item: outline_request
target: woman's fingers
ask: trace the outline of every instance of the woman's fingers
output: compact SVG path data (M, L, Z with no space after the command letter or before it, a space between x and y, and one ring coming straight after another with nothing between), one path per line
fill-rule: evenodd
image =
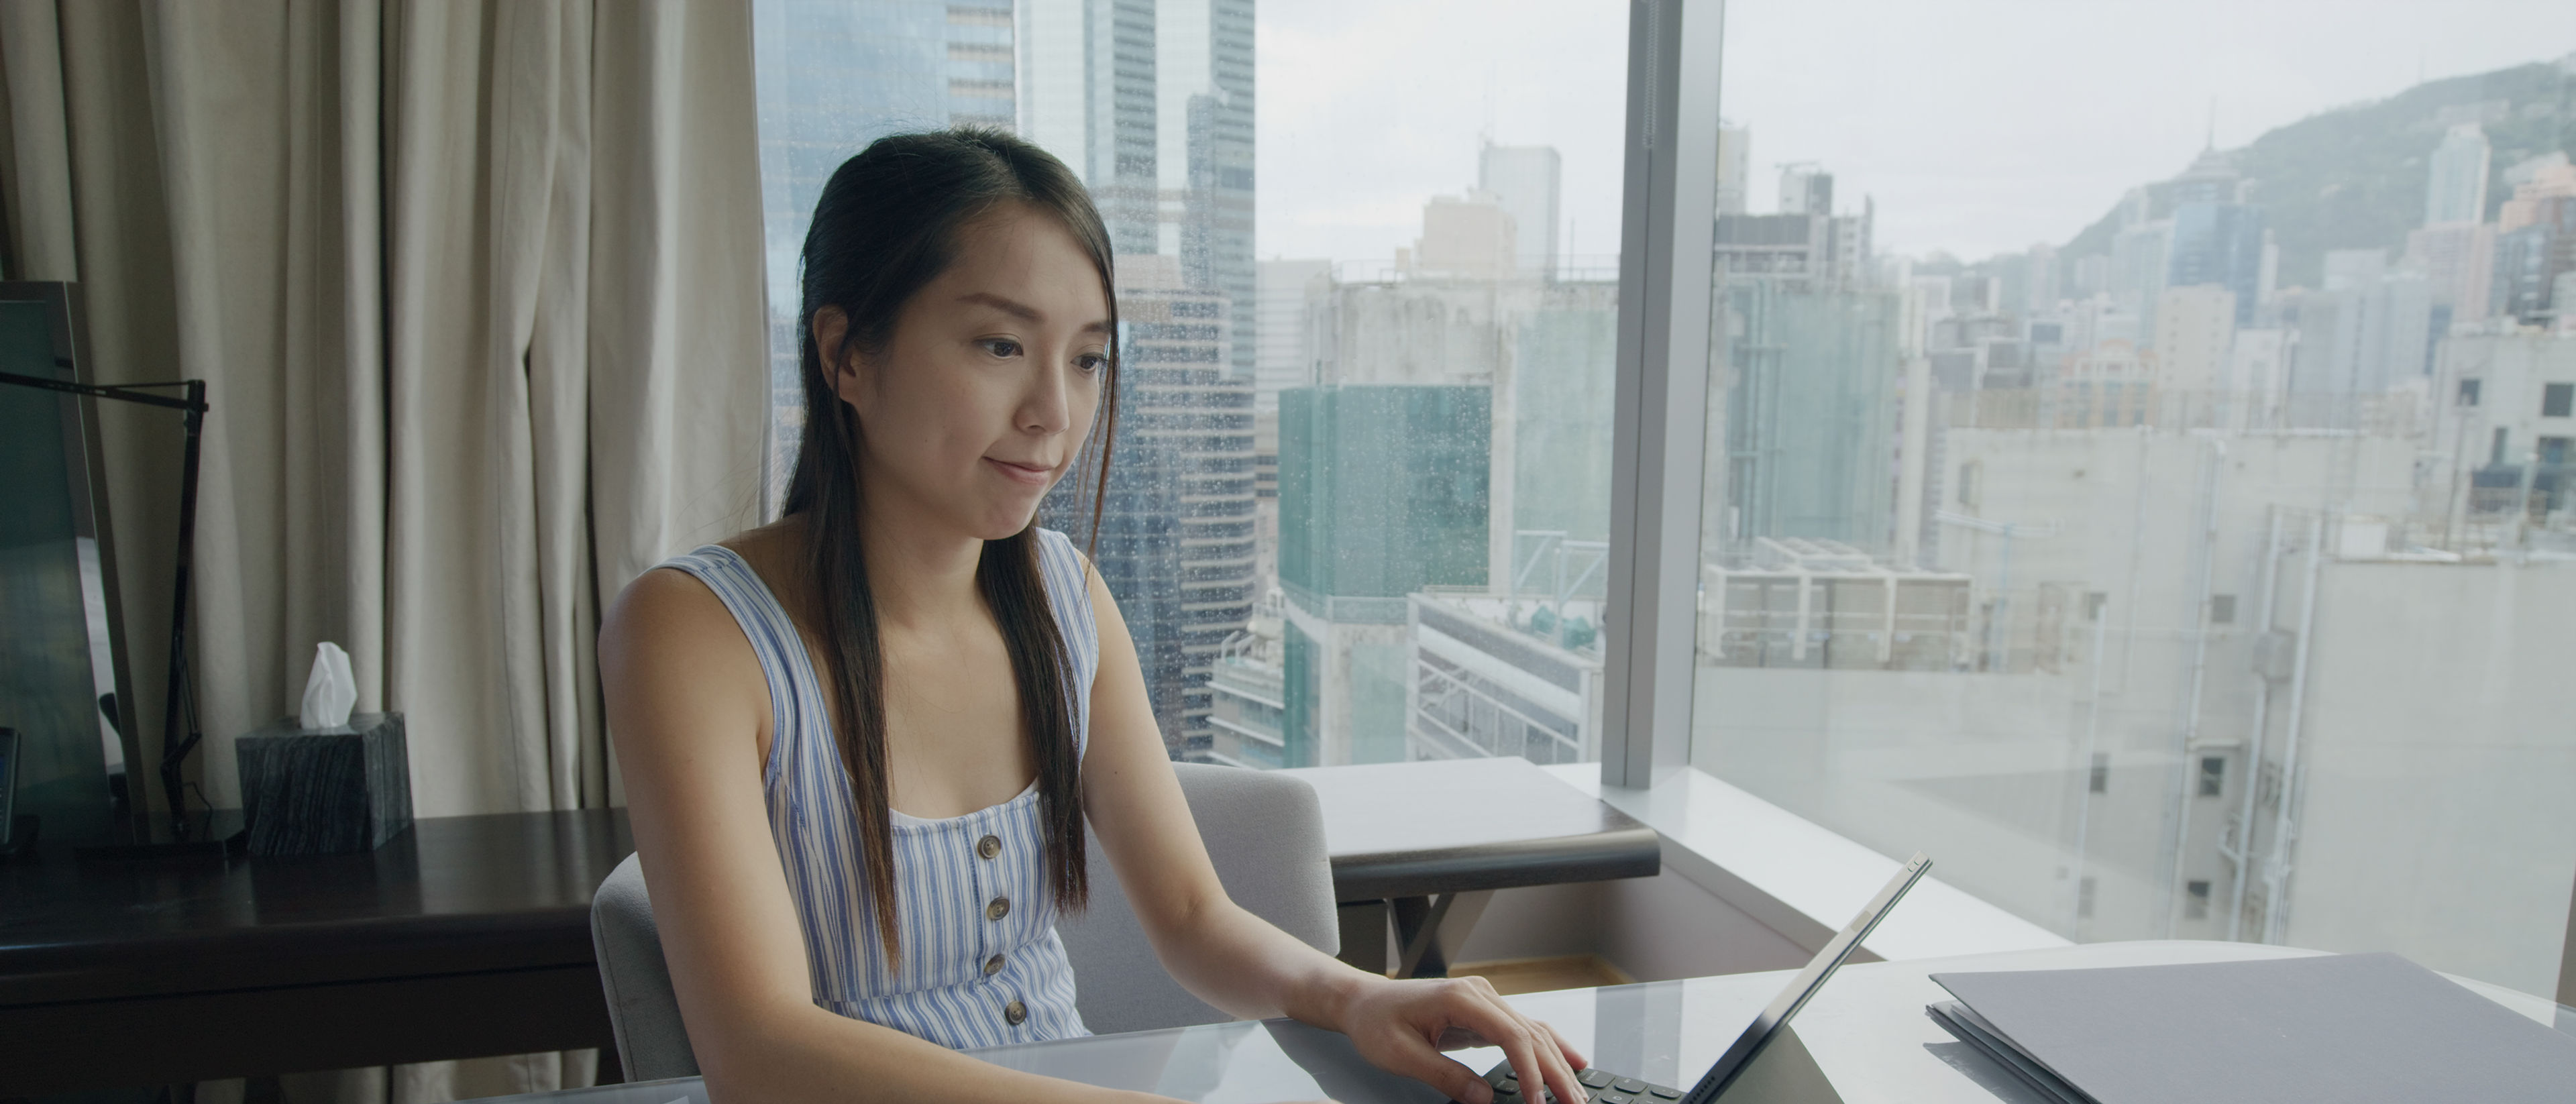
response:
M1433 1044L1436 1049L1444 1052L1462 1049L1481 1048L1496 1045L1473 1030L1453 1024L1442 1029Z
M1493 1089L1484 1080L1482 1074L1442 1054L1420 1035L1400 1032L1394 1040L1392 1053L1375 1057L1379 1065L1390 1072L1413 1078L1447 1094L1450 1099L1465 1104L1490 1104Z
M1458 996L1462 999L1452 1017L1503 1050L1527 1097L1532 1089L1543 1086L1553 1091L1560 1101L1580 1101L1586 1098L1553 1030L1528 1018L1503 1000L1482 978L1465 979Z
M1414 1078L1465 1104L1491 1104L1496 1092L1480 1072L1447 1057L1441 1050L1464 1046L1495 1047L1503 1052L1521 1099L1535 1104L1550 1093L1560 1102L1584 1102L1587 1094L1576 1073L1588 1063L1554 1028L1531 1018L1509 1004L1483 978L1467 977L1454 980L1395 982L1380 993L1347 1029L1364 1054L1387 1071Z
M1526 1027L1530 1035L1534 1061L1542 1069L1541 1078L1556 1094L1560 1101L1582 1101L1586 1099L1585 1091L1577 1079L1576 1066L1565 1054L1562 1040L1550 1026L1525 1016L1495 995L1490 998ZM1529 1074L1521 1075L1524 1084L1530 1083Z
M1559 1054L1572 1068L1579 1070L1590 1067L1588 1058L1568 1042L1562 1034L1544 1021L1534 1021L1547 1031L1554 1041Z

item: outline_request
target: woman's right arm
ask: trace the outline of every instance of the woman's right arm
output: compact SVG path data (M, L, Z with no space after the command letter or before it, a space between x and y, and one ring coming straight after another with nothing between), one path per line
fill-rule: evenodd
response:
M633 831L683 1021L712 1099L726 1103L945 1099L960 1102L1131 1102L1161 1098L1097 1088L1001 1068L893 1029L836 1015L813 1004L803 938L767 822L757 738L769 702L762 673L738 624L710 590L677 570L653 570L630 584L604 619L598 648L607 719L623 775Z

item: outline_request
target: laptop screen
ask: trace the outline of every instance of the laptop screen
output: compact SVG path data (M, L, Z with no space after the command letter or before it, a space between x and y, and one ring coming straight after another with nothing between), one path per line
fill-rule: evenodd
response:
M1933 862L1918 851L1845 928L1840 930L1754 1020L1684 1099L1684 1104L1711 1104L1730 1085L1892 909L1896 902L1921 878Z

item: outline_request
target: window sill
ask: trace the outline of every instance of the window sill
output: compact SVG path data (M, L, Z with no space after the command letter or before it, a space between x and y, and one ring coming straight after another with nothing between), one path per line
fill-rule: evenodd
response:
M1658 830L1665 846L1664 863L1669 870L1804 947L1818 949L1869 900L1901 864L1702 771L1683 768L1647 790L1603 787L1597 764L1564 764L1541 768ZM1941 957L2070 945L2068 940L1928 875L1863 945L1867 955L1889 960Z

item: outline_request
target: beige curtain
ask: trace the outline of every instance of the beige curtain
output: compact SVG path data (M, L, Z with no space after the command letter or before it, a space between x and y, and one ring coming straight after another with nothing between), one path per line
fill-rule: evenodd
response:
M617 798L597 700L593 643L601 604L663 556L755 521L767 394L749 0L171 0L0 0L0 215L9 277L80 281L102 382L203 378L211 385L196 550L195 655L206 742L193 773L214 806L238 805L231 737L295 709L315 641L347 647L360 683L359 709L405 712L419 816L591 807ZM169 419L103 404L130 665L139 673L162 669L178 467ZM395 1099L506 1089L445 1065L396 1073ZM135 678L147 754L158 750L159 679ZM540 1055L506 1076L541 1088L552 1058Z

